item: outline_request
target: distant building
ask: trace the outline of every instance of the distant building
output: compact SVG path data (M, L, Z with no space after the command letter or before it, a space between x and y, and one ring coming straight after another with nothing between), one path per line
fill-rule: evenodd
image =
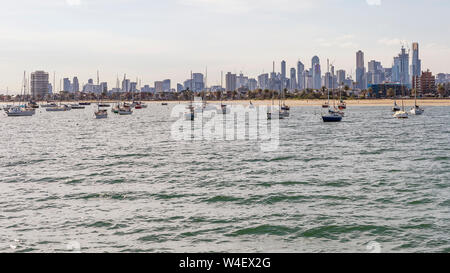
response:
M429 70L425 71L427 72L422 72L421 76L414 76L413 79L413 88L417 90L418 94L422 95L427 94L436 94L437 89L436 86L436 80L435 78Z
M269 89L269 75L270 74L266 73L258 76L258 87L263 90L268 89Z
M416 77L420 76L421 72L421 61L419 58L419 44L416 42L412 44L412 62L411 71L412 77Z
M129 79L124 78L124 80L122 82L122 92L130 92L131 90L131 84Z
M346 71L344 70L339 70L335 73L337 73L337 80L338 86L344 86L344 82L346 78Z
M236 83L237 79L236 74L231 74L233 73L229 72L226 75L226 91L234 91L238 88L236 88Z
M177 86L177 92L182 92L184 89L183 85L178 83Z
M31 73L31 84L30 82L31 87L31 91L32 97L36 99L43 98L48 94L49 74L43 71L38 71Z
M195 92L199 92L203 91L205 87L204 80L204 75L201 73L194 73L192 74L192 78L193 82L192 83L193 85L191 89Z
M171 90L171 80L169 79L167 79L163 81L163 92L170 92Z
M249 78L251 79L248 79L248 89L252 91L257 89L257 80L253 78Z
M155 92L158 93L162 93L164 90L164 85L163 81L155 81L154 85L155 87Z
M72 92L78 92L80 91L80 87L79 82L77 77L74 77L72 83Z
M369 85L369 88L371 88L373 92L373 97L380 98L384 98L388 96L388 90L391 89L394 91L394 96L399 97L406 93L407 86L399 83L385 83L383 84L373 84Z
M289 88L290 90L294 90L297 89L298 85L297 84L297 79L296 81L297 75L296 70L295 68L291 68L290 71L290 79L289 84L290 82Z
M364 58L364 54L360 49L356 54L356 88L361 89L366 89L367 85L365 74Z
M409 88L411 85L411 81L409 71L409 54L407 54L405 49L406 48L402 47L401 52L397 57L394 57L394 64L392 68L392 81L398 83L404 84L408 86Z
M305 89L305 75L304 68L305 70L304 64L300 61L298 61L297 66L297 87L300 91L301 90Z
M71 83L69 78L64 78L63 81L63 91L67 92L71 92L72 88L71 87Z
M100 83L100 92L103 93L107 93L108 91L108 87L107 82L104 82Z
M320 60L318 56L314 56L312 59L312 66L310 72L312 75L313 85L313 89L321 89L322 85Z

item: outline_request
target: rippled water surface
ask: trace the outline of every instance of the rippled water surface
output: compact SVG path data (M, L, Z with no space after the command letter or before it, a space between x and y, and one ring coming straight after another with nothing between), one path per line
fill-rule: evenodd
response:
M48 252L67 251L68 242L78 241L83 252L357 252L368 252L367 245L374 241L380 244L383 252L450 252L450 107L427 107L425 115L403 120L393 120L389 107L350 107L344 122L337 124L321 123L318 107L291 108L291 117L280 122L280 148L274 152L262 152L258 143L251 141L173 141L170 132L174 119L170 118L171 107L154 104L129 116L112 115L106 120L94 120L92 108L61 113L38 110L34 117L10 118L0 114L0 197L0 252Z

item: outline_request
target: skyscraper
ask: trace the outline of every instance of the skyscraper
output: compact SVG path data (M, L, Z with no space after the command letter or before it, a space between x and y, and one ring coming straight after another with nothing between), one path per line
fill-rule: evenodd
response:
M305 68L302 62L300 61L298 61L297 66L297 85L299 90L301 90L305 89L305 81L304 68Z
M297 75L296 74L296 70L295 68L291 68L290 71L290 85L289 89L291 90L295 90L297 87L297 83L296 79Z
M63 91L68 92L72 91L71 90L71 83L69 79L70 78L64 78L63 81Z
M283 90L286 86L286 61L283 60L281 63L281 80L282 88Z
M356 87L360 89L364 89L367 87L365 73L364 58L364 54L360 49L356 54Z
M236 74L231 74L233 73L229 72L226 75L226 91L235 91L236 89Z
M411 85L411 80L409 72L409 55L404 47L402 47L401 52L397 57L394 57L394 64L392 68L392 81L407 85L409 88Z
M43 71L37 71L32 73L31 74L31 93L33 98L36 99L43 98L48 94L49 74Z
M420 76L421 70L421 61L419 58L419 44L416 42L412 44L412 50L413 50L411 71L412 77L416 77Z
M77 77L75 77L73 78L72 87L72 92L79 92L80 88L79 86L79 82Z
M343 86L346 84L344 84L346 77L346 71L344 70L339 70L335 73L337 73L337 82L338 86Z
M163 92L170 92L171 88L171 80L169 79L167 79L163 81Z
M201 73L193 73L192 75L193 81L193 85L192 90L195 92L199 92L203 91L204 87L204 75Z
M269 88L269 75L270 74L266 73L258 76L258 86L259 88L264 90Z
M313 84L313 89L320 89L322 84L321 73L320 60L318 56L314 56L312 59L312 65L311 69Z

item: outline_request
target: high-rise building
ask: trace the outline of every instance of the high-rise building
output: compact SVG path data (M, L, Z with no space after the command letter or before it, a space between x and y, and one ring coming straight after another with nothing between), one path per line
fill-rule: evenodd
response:
M300 91L301 90L305 89L305 81L304 68L305 70L304 64L300 61L298 61L297 66L297 87Z
M104 82L100 83L100 92L103 93L107 93L108 91L108 87L107 82Z
M337 73L337 82L338 86L344 86L344 84L346 77L346 71L344 70L339 70L335 73Z
M31 74L31 93L33 98L36 99L44 98L48 93L49 75L49 74L43 71L36 71L32 73Z
M177 86L177 92L182 92L184 90L183 85L178 83Z
M248 79L248 86L249 90L251 90L252 91L257 89L257 80L253 78L249 78L251 79Z
M129 92L131 91L131 87L130 80L125 78L124 79L122 82L122 92Z
M79 92L80 90L79 82L77 77L74 77L72 83L72 92Z
M287 77L286 79L287 74L286 67L286 61L283 60L281 63L281 76L280 81L281 79L282 88L285 88L286 86L286 81Z
M290 71L290 85L289 89L291 90L295 90L297 87L297 81L296 79L297 75L296 70L295 68L291 68Z
M356 87L359 89L365 89L367 86L365 74L364 58L364 54L360 49L356 54Z
M204 81L204 75L201 73L193 73L192 76L193 81L192 83L193 85L192 90L195 92L199 92L203 91L205 86Z
M313 89L320 89L322 86L322 79L321 73L320 60L318 56L314 56L312 59L312 65L310 73L312 74L313 85Z
M414 76L413 79L413 88L417 90L418 94L435 94L437 90L436 89L436 80L435 78L429 70L425 71L427 72L422 72L421 76Z
M155 88L155 92L160 93L162 93L164 91L163 84L164 86L163 81L156 81L154 82Z
M269 75L270 74L266 73L258 76L258 86L259 88L264 90L269 88Z
M378 62L374 60L373 60L368 63L367 83L368 85L373 84L379 84L383 82L384 80L384 73L383 68L381 64L381 62Z
M226 91L235 91L237 89L236 86L236 74L231 74L233 73L229 72L226 75Z
M401 52L397 57L394 57L394 64L392 68L392 81L398 83L403 84L409 87L411 86L411 81L409 71L409 55L406 51L404 47L402 47Z
M416 42L412 44L412 62L411 71L412 77L419 76L420 76L421 68L421 61L419 58L419 44Z
M71 92L71 83L69 78L64 78L63 81L63 91L67 92Z
M169 79L167 79L163 81L163 92L170 92L171 90L171 80Z

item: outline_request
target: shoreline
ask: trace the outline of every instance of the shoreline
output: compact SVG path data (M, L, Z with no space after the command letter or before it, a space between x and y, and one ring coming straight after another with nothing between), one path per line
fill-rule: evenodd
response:
M361 100L346 100L345 103L349 106L394 106L394 99L363 99ZM286 105L293 107L298 106L320 106L328 100L308 100L286 99ZM450 99L420 99L417 103L421 106L450 106ZM255 105L271 105L273 100L225 100L221 102L228 105L233 104L238 104L247 105L251 102ZM142 100L142 102L149 104L158 104L165 103L172 104L189 103L189 101L180 101L148 100ZM403 100L405 107L413 106L415 99L405 99ZM18 102L0 102L0 105L9 105L18 104ZM222 101L211 100L206 102L213 104L218 104ZM118 101L104 100L102 103L112 104ZM64 104L72 104L77 103L76 101L63 101ZM82 102L89 102L96 105L97 101L79 101ZM396 100L398 105L402 105L402 100ZM278 104L278 100L276 98L273 103ZM38 104L43 104L47 102L38 102Z

